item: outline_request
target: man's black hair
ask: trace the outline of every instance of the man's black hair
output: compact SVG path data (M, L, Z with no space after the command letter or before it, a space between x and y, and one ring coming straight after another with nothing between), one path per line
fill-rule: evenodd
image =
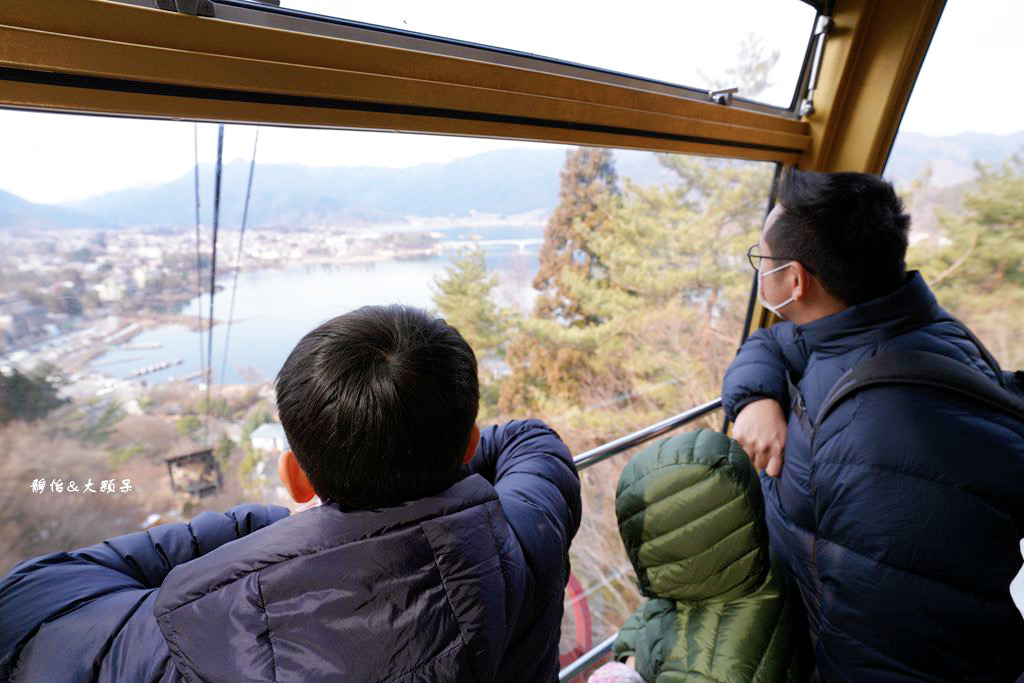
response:
M772 254L797 260L813 271L827 292L847 305L855 305L889 293L904 284L906 277L905 259L910 221L892 185L878 176L860 173L818 173L789 169L782 177L777 198L784 210L765 237Z
M416 308L395 305L364 307L328 321L301 338L277 375L276 388L279 416L290 445L317 494L347 510L389 506L437 493L454 483L477 415L479 396L476 359L471 348L456 329Z

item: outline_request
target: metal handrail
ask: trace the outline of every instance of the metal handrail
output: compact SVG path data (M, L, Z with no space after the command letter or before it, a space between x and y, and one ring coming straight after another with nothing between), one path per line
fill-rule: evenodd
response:
M574 460L577 470L581 470L680 427L722 407L721 397L713 400L612 441L580 454Z
M610 651L618 635L617 632L608 638L564 668L559 671L559 683L563 683L571 680L577 676L599 660Z
M721 397L708 402L585 452L573 459L577 469L581 470L660 436L697 419L722 407ZM606 655L611 649L618 635L616 632L561 670L558 679L560 683L570 681Z

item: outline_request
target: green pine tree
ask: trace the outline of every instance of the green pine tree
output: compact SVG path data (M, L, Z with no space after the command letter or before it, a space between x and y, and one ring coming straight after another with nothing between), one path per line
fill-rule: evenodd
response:
M445 276L435 279L433 290L434 304L447 322L458 330L474 350L478 362L481 399L480 406L480 419L487 420L495 418L505 364L506 347L509 336L516 323L515 313L495 303L494 296L498 283L498 276L488 269L483 250L476 248L458 252L446 268Z
M457 329L471 346L479 359L502 359L505 354L504 345L513 322L512 313L494 302L494 294L498 284L498 276L487 268L484 252L480 247L461 251L453 256L451 265L445 267L445 276L435 279L433 290L434 304L448 323Z
M52 366L43 364L31 372L24 373L15 368L0 372L0 426L15 419L30 422L41 418L67 402L58 395L59 387L63 381Z
M915 250L914 256L943 306L962 319L986 344L1005 367L1015 369L1024 367L1024 350L1014 337L1024 324L1024 189L1024 155L1019 153L994 166L977 163L979 176L965 196L962 212L939 211L939 224L945 240L940 246Z

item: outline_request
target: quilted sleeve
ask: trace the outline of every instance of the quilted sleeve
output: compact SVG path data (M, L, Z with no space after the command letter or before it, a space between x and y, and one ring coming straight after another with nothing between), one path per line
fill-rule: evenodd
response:
M63 644L62 649L68 668L80 665L88 672L101 659L107 645L143 605L151 605L154 592L172 568L281 519L289 513L284 507L247 504L230 509L227 513L203 512L189 523L167 524L118 537L74 551L53 553L20 563L0 581L0 680L10 673L24 650L43 650L31 644L34 639ZM104 614L104 619L84 619L84 614ZM19 676L25 665L23 661L19 666ZM74 661L71 653L81 656Z
M494 485L507 519L522 547L531 570L543 575L567 563L569 546L579 527L581 514L580 481L569 450L554 430L539 420L528 419L482 429L478 451L467 467L467 471L481 475ZM564 570L567 581L567 566Z
M724 378L722 394L724 409L729 420L735 420L739 412L749 403L762 398L773 398L785 407L789 403L786 375L786 368L778 338L779 334L791 331L791 323L780 323L770 328L758 330L746 340L728 369Z

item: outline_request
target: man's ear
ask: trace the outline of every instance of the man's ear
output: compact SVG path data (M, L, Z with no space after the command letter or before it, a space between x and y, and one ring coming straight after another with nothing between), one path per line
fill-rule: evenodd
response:
M291 450L285 450L278 458L278 475L289 494L296 503L305 503L311 500L315 494L312 486Z
M480 431L478 425L474 423L471 430L469 441L466 451L463 458L463 463L468 463L474 456L480 440Z
M792 295L795 301L803 301L808 296L812 284L811 280L812 276L808 270L798 261L793 261L793 265L789 270L790 276L793 280L792 285Z

